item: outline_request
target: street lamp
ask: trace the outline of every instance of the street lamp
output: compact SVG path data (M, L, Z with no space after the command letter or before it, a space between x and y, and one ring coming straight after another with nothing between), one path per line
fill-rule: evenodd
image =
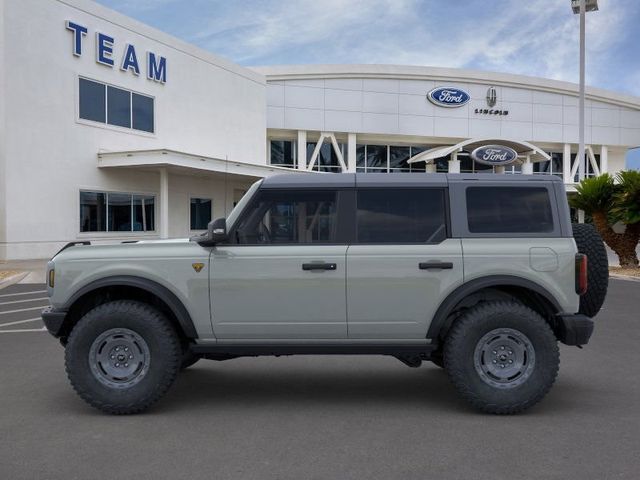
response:
M585 134L585 13L588 11L597 11L598 7L597 0L571 0L572 9L574 14L580 14L580 68L579 91L579 139L578 162L578 176L580 182L585 178L586 171L585 152L584 138Z

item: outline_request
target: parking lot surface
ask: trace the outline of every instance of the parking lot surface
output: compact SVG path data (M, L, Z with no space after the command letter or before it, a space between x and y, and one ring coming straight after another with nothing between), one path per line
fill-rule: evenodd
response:
M201 361L182 374L167 396L145 415L119 417L105 415L89 407L74 394L65 377L62 346L43 329L37 310L46 303L43 285L15 286L0 291L0 479L91 479L95 478L188 479L475 479L638 479L640 472L640 282L612 280L607 301L598 318L593 340L584 350L562 346L560 375L550 394L537 406L523 415L502 417L475 413L460 399L441 370L429 364L412 370L391 357L325 357L243 358L224 362Z

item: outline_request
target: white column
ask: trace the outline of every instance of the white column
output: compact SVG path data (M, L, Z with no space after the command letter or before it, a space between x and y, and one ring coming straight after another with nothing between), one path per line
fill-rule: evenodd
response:
M429 173L436 173L437 171L437 165L434 163L427 163L426 166L426 172ZM458 165L458 169L459 171L459 167Z
M495 173L498 174L504 174L505 172L505 166L501 165L495 167Z
M585 214L584 210L578 210L578 223L584 223L585 219Z
M448 165L448 173L460 173L460 162L457 158L457 152L456 152L452 154L451 160L449 160Z
M572 166L571 161L571 144L566 143L564 144L563 159L563 180L565 184L573 183L573 179L571 175Z
M600 159L600 173L603 174L608 172L608 146L604 145L601 146Z
M347 172L356 172L357 148L357 138L355 133L348 133L347 159Z
M168 197L169 193L169 182L167 168L161 168L160 171L160 237L164 239L169 238L169 201Z
M521 169L521 173L527 175L532 175L533 173L533 163L531 162L530 155L527 155L525 161L522 165Z
M306 153L307 149L306 145L307 141L307 131L298 130L297 149L297 169L302 170L307 170L307 158Z

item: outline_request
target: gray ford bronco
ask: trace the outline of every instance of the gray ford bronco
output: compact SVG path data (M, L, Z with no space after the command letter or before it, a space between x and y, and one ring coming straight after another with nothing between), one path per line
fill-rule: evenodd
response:
M604 301L608 281L607 256L601 239L590 225L571 225L564 186L558 177L446 174L300 174L274 176L256 182L227 218L213 221L205 234L188 240L150 241L109 245L68 245L48 263L48 290L51 305L41 314L48 329L65 347L66 370L73 388L86 402L106 412L122 415L144 411L166 393L180 371L201 359L225 360L246 356L309 354L379 354L392 356L413 368L428 360L445 369L457 391L480 411L503 414L521 412L542 399L554 383L559 367L559 343L580 346L590 341L594 317Z

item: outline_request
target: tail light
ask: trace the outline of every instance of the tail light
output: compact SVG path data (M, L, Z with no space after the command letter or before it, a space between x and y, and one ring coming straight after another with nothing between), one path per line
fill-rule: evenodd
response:
M588 260L587 255L578 253L575 257L575 290L577 294L582 295L586 293L588 286L588 277L587 270Z

